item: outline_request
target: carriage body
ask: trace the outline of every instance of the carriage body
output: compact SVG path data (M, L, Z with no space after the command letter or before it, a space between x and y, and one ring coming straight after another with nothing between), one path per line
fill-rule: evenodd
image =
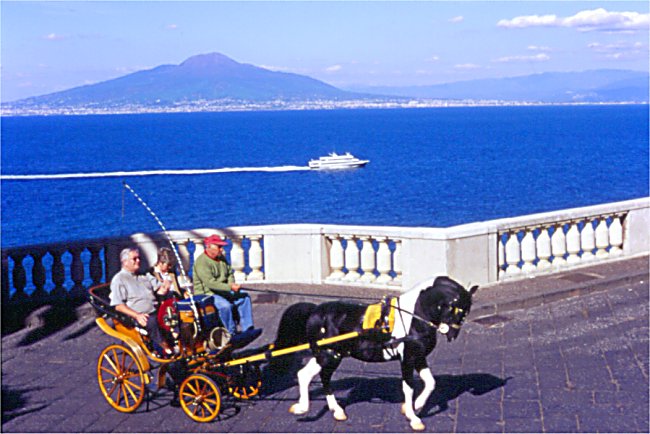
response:
M249 399L257 395L261 386L261 376L258 364L252 363L229 366L235 350L244 347L257 336L247 339L232 339L226 330L222 327L217 310L206 297L197 297L193 307L189 300L170 300L162 305L158 316L162 330L177 346L177 353L169 358L160 358L152 349L152 345L144 330L130 317L115 310L109 303L110 284L104 284L89 288L89 299L97 314L96 323L103 332L121 342L108 345L99 355L97 366L98 383L104 397L115 410L128 413L135 411L145 399L148 393L172 387L168 375L173 378L178 388L181 407L188 416L198 422L208 422L215 419L221 408L222 390L239 399Z

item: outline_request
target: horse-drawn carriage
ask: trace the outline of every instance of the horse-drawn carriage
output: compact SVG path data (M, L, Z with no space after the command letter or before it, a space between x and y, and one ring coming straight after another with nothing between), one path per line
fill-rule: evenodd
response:
M121 412L134 412L144 400L149 384L154 381L152 371L158 366L157 389L165 386L167 374L172 377L179 394L180 406L189 417L198 422L210 422L216 418L221 408L222 393L227 392L239 399L249 399L259 394L262 383L260 364L273 358L308 350L314 355L298 375L300 398L289 410L293 414L305 414L309 409L308 386L314 376L320 374L328 406L336 420L344 420L348 417L336 401L330 387L330 379L344 356L370 362L400 360L405 398L402 410L414 430L423 430L424 426L415 412L422 408L436 384L425 360L436 344L436 335L439 331L450 341L457 337L464 319L470 310L472 296L478 287L467 288L446 277L439 277L420 284L397 297L386 297L381 302L369 305L339 301L320 304L300 303L291 306L282 314L275 342L257 349L242 349L259 336L259 332L229 335L219 322L216 309L201 298L170 302L159 310L159 321L171 334L178 346L178 354L170 359L156 357L149 340L131 318L121 314L111 307L108 300L109 288L107 284L90 289L90 301L99 314L96 323L105 333L123 342L107 346L100 354L97 366L98 383L103 395L111 406ZM420 394L414 397L413 371L417 371L425 384Z
M115 409L121 412L133 412L142 404L148 391L169 387L175 380L181 407L190 418L198 422L210 422L219 414L223 393L227 391L236 398L245 400L257 395L261 387L260 364L252 363L232 364L236 350L243 348L259 336L262 330L255 330L237 335L231 336L220 322L216 308L203 297L196 296L194 300L167 300L160 306L158 317L160 326L176 346L177 352L171 357L163 358L155 352L146 332L134 319L115 310L109 303L110 286L106 284L89 289L90 302L97 312L96 323L104 333L122 342L109 345L100 352L97 365L97 375L100 389L107 402ZM154 368L159 368L154 380Z

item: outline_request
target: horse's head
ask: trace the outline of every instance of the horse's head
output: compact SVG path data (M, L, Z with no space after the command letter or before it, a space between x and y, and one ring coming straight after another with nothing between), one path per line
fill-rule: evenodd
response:
M472 303L472 296L477 290L479 286L474 286L469 289L465 289L462 285L447 277L438 277L431 286L424 291L421 295L420 304L429 319L438 326L438 331L446 336L449 342L456 339L459 333L463 322L470 311Z

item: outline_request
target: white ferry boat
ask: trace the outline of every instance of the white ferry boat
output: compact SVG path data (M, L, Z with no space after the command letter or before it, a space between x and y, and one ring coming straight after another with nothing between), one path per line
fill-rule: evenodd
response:
M311 159L308 164L310 169L319 170L327 170L344 169L362 167L366 165L370 160L362 160L355 157L348 152L342 155L339 155L334 152L327 156L323 156L318 159Z

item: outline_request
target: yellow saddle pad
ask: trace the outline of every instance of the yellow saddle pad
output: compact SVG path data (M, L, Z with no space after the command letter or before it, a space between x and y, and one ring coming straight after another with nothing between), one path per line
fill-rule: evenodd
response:
M395 309L397 301L397 298L393 297L384 297L382 302L374 304L368 306L364 315L363 325L362 326L364 330L377 328L382 330L383 332L388 333L392 332L394 326L395 316Z

